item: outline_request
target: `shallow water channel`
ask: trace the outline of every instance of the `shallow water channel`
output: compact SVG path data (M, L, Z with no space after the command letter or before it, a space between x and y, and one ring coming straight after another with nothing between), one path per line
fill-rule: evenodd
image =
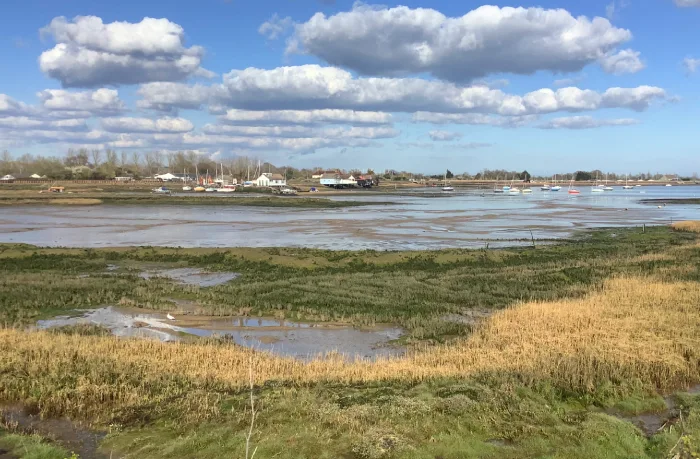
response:
M235 317L229 318L190 315L176 316L170 321L165 313L108 306L101 308L81 311L79 316L61 316L37 322L37 328L43 329L84 324L99 325L110 329L115 336L157 339L163 341L176 341L188 337L204 337L227 336L239 345L280 355L307 360L322 354L337 352L351 359L362 358L372 359L383 356L401 355L405 349L389 344L402 335L402 329L394 327L355 328L345 325L298 322L268 318Z

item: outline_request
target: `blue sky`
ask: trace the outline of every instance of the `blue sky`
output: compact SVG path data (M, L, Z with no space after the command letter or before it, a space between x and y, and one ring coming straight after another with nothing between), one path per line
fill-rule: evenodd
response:
M220 159L242 154L300 167L389 168L433 172L445 169L475 172L483 168L528 169L539 173L594 168L617 171L688 172L700 170L700 141L695 133L699 117L700 47L697 35L700 12L699 0L655 0L500 2L489 8L480 2L418 1L367 3L310 0L245 2L234 0L119 2L27 0L4 6L0 21L0 58L5 64L0 75L0 148L19 154L63 155L69 147L108 148L119 150L194 150Z

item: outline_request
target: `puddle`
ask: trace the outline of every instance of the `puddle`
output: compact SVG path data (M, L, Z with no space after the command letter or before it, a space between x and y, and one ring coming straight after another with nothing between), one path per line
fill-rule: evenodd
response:
M659 432L668 425L675 424L679 417L679 408L673 395L664 397L665 409L660 412L654 413L645 413L637 415L622 415L614 410L607 413L616 417L632 423L637 427L649 438ZM685 391L677 392L680 395L696 395L700 394L700 385L696 385Z
M400 355L404 353L404 348L389 346L388 342L400 338L403 332L399 327L376 327L365 329L358 329L342 325L309 323L263 318L240 317L228 318L186 315L182 316L176 315L174 320L168 320L165 313L124 309L110 306L86 311L80 316L61 316L37 322L37 328L44 329L83 324L94 324L109 328L115 336L155 339L163 341L176 341L182 339L182 334L204 337L226 336L238 345L305 360L311 359L320 354L337 352L350 358L370 358Z
M138 275L144 279L149 279L153 277L163 277L168 278L186 285L193 285L201 287L210 287L223 284L237 278L241 274L229 272L206 272L200 269L194 268L177 268L173 269L165 269L144 271ZM107 269L110 270L110 265Z
M82 459L105 459L110 457L98 451L99 444L106 434L85 428L67 419L43 419L39 416L29 414L19 405L0 406L4 423L13 426L19 431L38 434L56 441L68 450L76 453Z

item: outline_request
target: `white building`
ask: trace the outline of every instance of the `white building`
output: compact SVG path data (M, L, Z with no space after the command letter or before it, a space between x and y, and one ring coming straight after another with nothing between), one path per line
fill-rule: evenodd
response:
M154 178L164 181L171 181L179 178L175 175L170 173L165 173L167 174L155 175Z
M263 173L255 182L256 186L261 187L279 187L286 186L286 180L281 174Z

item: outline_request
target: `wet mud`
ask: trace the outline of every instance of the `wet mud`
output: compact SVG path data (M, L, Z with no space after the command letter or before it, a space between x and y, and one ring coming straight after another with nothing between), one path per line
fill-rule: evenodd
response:
M67 419L42 419L39 415L30 413L20 405L0 405L0 411L4 425L8 426L14 431L30 434L38 434L55 442L72 452L76 453L82 459L117 459L117 456L105 454L99 451L99 445L106 433L93 430ZM0 458L7 459L15 457L6 452L4 456L0 450Z
M417 191L408 195L393 196L391 205L331 209L233 208L210 206L130 206L127 216L121 206L54 208L17 207L5 209L0 225L0 242L21 242L43 246L106 247L144 245L194 247L310 247L328 249L422 250L456 247L481 247L488 241L491 247L529 244L531 230L535 239L546 240L564 238L582 228L663 224L679 220L700 219L700 207L689 205L668 206L661 208L640 203L640 198L700 197L700 187L683 187L648 187L644 194L637 190L626 192L618 190L598 196L583 190L581 196L571 197L566 192L550 193L534 191L532 195L505 196L473 191L459 191L449 196L440 196L427 199ZM386 200L384 196L358 195L355 199L369 202Z

